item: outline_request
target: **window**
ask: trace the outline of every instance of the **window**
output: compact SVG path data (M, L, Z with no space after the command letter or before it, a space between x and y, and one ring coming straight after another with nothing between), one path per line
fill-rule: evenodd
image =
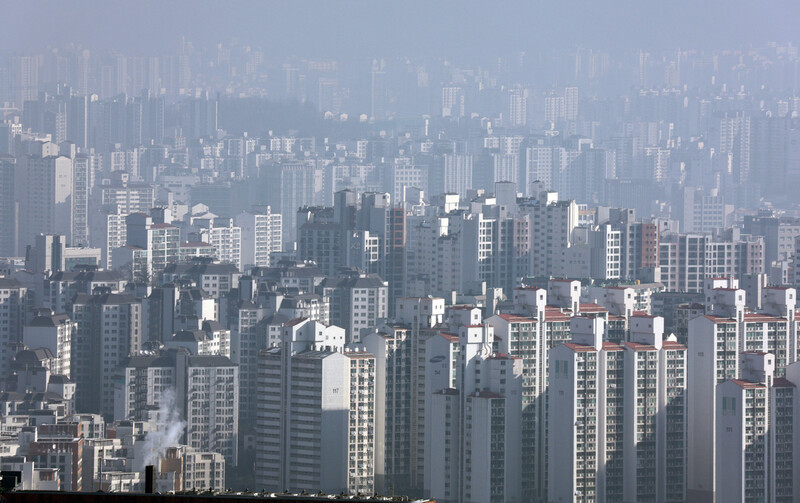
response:
M736 412L736 397L723 397L722 401L723 409L723 415L734 415Z

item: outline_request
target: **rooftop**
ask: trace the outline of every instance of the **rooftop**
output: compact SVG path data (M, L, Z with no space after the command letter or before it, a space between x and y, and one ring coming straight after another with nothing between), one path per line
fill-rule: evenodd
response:
M782 388L790 388L796 387L795 384L794 384L785 378L779 377L778 377L773 380L773 387Z
M644 344L632 342L624 342L623 344L634 351L654 351L657 349L653 346L648 344Z
M519 315L501 313L497 315L497 316L509 322L529 322L533 321L533 318L523 316Z
M595 352L598 350L591 346L573 343L565 343L564 345L570 349L575 352Z
M736 320L732 318L723 317L711 315L705 315L705 317L715 323L736 323Z
M67 314L58 314L56 315L43 315L35 317L27 326L32 327L45 327L49 328L56 327L65 323L67 323L71 320Z
M765 387L763 384L749 381L736 379L732 379L731 382L745 389L763 388Z

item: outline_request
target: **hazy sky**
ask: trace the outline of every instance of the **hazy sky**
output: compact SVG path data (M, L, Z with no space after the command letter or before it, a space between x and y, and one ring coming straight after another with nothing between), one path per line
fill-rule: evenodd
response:
M0 23L0 51L17 53L77 42L95 50L112 49L130 53L174 52L181 35L201 47L238 37L243 42L263 46L278 56L333 56L411 55L494 56L506 51L531 50L539 47L646 48L736 48L762 44L768 41L798 41L797 27L800 22L800 0L732 0L624 1L620 0L476 1L395 0L391 1L313 1L147 0L127 1L91 0L71 1L1 0L5 5Z

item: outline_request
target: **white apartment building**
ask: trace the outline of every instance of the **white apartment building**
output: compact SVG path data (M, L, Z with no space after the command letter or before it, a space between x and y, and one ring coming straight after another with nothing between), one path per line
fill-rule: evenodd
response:
M548 501L685 501L686 406L684 398L686 387L686 348L671 340L663 341L663 318L640 315L632 318L631 341L620 344L602 341L606 323L602 318L572 317L572 342L558 346L550 352L548 403L549 472L551 481L559 481L549 486Z
M165 350L159 354L133 356L123 364L124 378L115 406L115 420L147 421L153 412L163 405L162 400L166 393L171 394L180 419L186 422L183 443L197 450L219 453L224 456L227 464L234 467L237 463L239 418L238 399L239 381L238 368L229 358L218 355L192 355L184 348Z
M523 368L522 387L522 422L521 431L523 486L524 496L535 494L535 489L539 467L538 459L542 444L539 440L541 398L543 398L544 383L541 372L542 368L541 359L546 357L542 348L543 340L539 337L540 329L545 325L543 320L541 325L538 318L506 314L498 314L485 320L485 323L493 327L496 335L500 340L499 350L520 359ZM542 295L546 292L540 289Z
M729 277L752 273L763 273L765 269L763 258L763 239L759 238L753 240L735 239L709 235L668 233L661 236L659 244L659 258L658 263L661 270L661 280L669 291L701 292L704 287L704 280L708 278Z
M320 203L322 194L321 188L324 177L324 171L321 166L312 161L304 162L286 161L269 167L266 171L268 174L266 200L270 203L273 210L279 212L282 216L283 238L285 244L293 243L297 238L297 209L304 206L312 206Z
M0 212L6 216L0 224L0 256L8 257L16 255L19 251L17 242L18 234L18 219L15 215L17 206L15 191L15 169L17 160L14 156L4 153L0 155L0 185L3 187L0 190Z
M509 91L509 114L508 125L511 127L519 127L527 125L527 110L528 90L523 88L515 88L510 90Z
M769 352L775 356L776 376L783 376L785 367L798 359L798 326L796 315L797 292L794 288L784 287L765 287L761 290L760 301L761 309L756 312L748 311L747 292L739 287L739 281L734 278L708 278L704 280L705 310L706 314L730 318L737 321L739 334L739 352L752 351Z
M72 201L73 193L73 160L64 156L58 156L57 151L51 155L46 152L41 156L25 156L16 164L15 177L15 192L19 200L19 240L20 254L25 255L25 245L33 245L35 236L45 234L65 233L68 240L73 241L71 236L73 215Z
M725 381L738 378L739 372L739 340L740 336L736 319L709 315L705 315L689 321L689 346L687 375L688 383L688 496L697 501L707 501L712 498L715 484L714 456L715 450L715 428L714 424L716 401L715 391L717 385Z
M780 287L767 287L762 290L761 299L761 310L755 313L745 313L740 331L742 333L740 351L758 351L772 353L775 358L776 376L783 377L788 365L798 360L800 356L798 341L800 324L797 319L796 302L797 293L794 288Z
M257 483L270 490L312 491L358 493L374 492L375 392L375 357L363 351L344 351L344 330L305 319L295 319L284 326L282 346L262 351L259 355L256 463Z
M426 219L419 217L409 217L407 221L407 272L409 285L408 293L413 296L423 296L431 292L435 295L442 295L446 292L461 290L462 285L461 266L461 243L454 235L450 235L449 230L450 219L445 217ZM420 287L413 287L417 283Z
M625 284L618 286L592 286L582 289L581 298L582 302L591 302L596 303L608 309L609 314L628 317L635 311L651 314L653 305L652 298L653 294L665 291L662 283L638 283L636 284Z
M73 213L72 217L71 242L72 246L89 246L89 224L88 217L90 182L90 161L88 157L84 155L78 155L73 158L73 172L72 205Z
M548 473L547 438L547 382L549 355L552 348L571 339L570 318L581 311L579 282L566 280L550 280L547 289L532 287L519 287L514 290L513 304L508 308L502 309L500 314L487 318L485 322L494 328L497 341L497 350L521 359L523 363L522 399L523 491L524 498L547 498ZM597 312L600 317L605 313Z
M375 436L375 470L376 491L386 493L393 487L399 492L418 493L423 490L426 446L426 427L427 401L433 380L448 374L446 370L435 376L436 369L432 370L441 360L450 360L449 351L440 351L438 346L431 348L430 343L441 335L444 327L445 305L444 298L398 298L394 325L381 325L374 333L368 334L361 340L368 352L374 355L376 361L375 382ZM453 375L446 384L432 389L438 389L454 385Z
M738 288L738 282L726 278L704 280L705 309L706 315L689 320L688 392L689 450L688 496L693 500L704 501L712 498L715 485L715 444L716 386L725 381L739 378L739 354L744 346L740 329L745 315L745 291Z
M126 245L136 247L147 251L148 271L148 279L151 275L160 274L169 265L177 262L179 256L180 240L180 229L173 225L165 223L153 223L152 218L144 213L133 213L126 217Z
M495 153L491 155L492 163L492 169L491 178L478 179L476 183L480 184L481 182L491 184L499 182L509 182L520 183L519 155Z
M411 486L411 473L412 461L410 455L414 442L410 440L413 429L412 424L416 417L410 396L411 384L418 374L412 364L412 332L407 326L399 325L380 326L375 332L363 336L362 342L369 353L375 357L375 491L382 493L388 488L394 487L401 492L406 492Z
M117 206L122 214L142 213L148 213L154 207L155 193L154 187L150 185L138 184L130 184L124 182L116 186L106 186L102 188L102 193L101 200L103 205Z
M729 278L708 278L704 280L705 315L689 320L688 392L689 408L689 497L705 500L711 497L716 486L715 463L716 447L715 418L718 413L716 395L717 386L723 382L741 378L739 364L740 354L753 351L772 354L775 359L775 376L784 377L787 366L798 360L798 323L796 315L796 289L771 286L762 290L762 310L756 313L746 311L745 291L739 288L737 280Z
M772 354L760 352L742 353L742 378L723 382L717 386L716 429L716 471L726 476L717 478L716 495L718 501L731 501L754 502L758 501L785 502L797 501L798 496L798 477L800 470L797 463L800 440L796 420L798 409L797 387L800 382L800 363L792 363L786 370L786 377L774 377L775 359Z
M526 190L531 187L532 182L538 181L546 188L552 188L552 176L554 160L553 151L551 147L535 146L526 148L526 164L525 168L526 184ZM536 195L529 193L527 195Z
M30 349L47 348L54 357L54 365L50 370L52 374L59 374L70 378L70 373L72 338L73 333L77 330L77 324L70 319L67 314L40 314L23 328L23 343Z
M242 271L241 253L242 239L240 226L234 225L233 218L217 218L202 220L195 220L195 224L199 227L197 231L191 235L197 235L197 241L204 242L211 244L215 251L215 258L218 262L233 264L238 270Z
M392 163L385 166L386 173L385 180L384 191L389 193L392 201L405 201L404 197L406 189L415 188L428 192L428 171L427 166L416 165L411 158L405 157L396 157Z
M182 457L182 463L183 485L182 490L186 491L193 490L210 490L223 488L225 484L225 478L226 460L224 456L218 452L204 452L191 448L186 448Z
M720 195L716 189L712 189L707 193L702 189L691 187L685 187L680 195L683 204L676 209L681 218L682 227L686 233L710 233L717 229L730 225L730 216L733 212L734 205L726 204L724 197Z
M174 348L181 347L185 348L193 355L219 355L231 358L231 350L230 331L221 326L216 330L211 330L206 328L209 323L220 324L217 322L203 322L204 329L188 329L177 332L173 335L171 339L164 341L164 348Z
M341 158L339 162L330 163L325 166L325 195L324 204L329 206L333 204L335 198L334 194L342 190L352 189L360 193L377 191L381 190L382 186L379 173L380 171L379 167L374 164L365 164L354 162L344 162Z
M625 424L624 493L624 500L681 502L686 500L686 463L687 441L686 402L686 347L671 339L664 340L664 320L660 317L638 314L630 319L630 341L622 344L625 349Z
M438 500L449 502L465 502L474 501L509 502L520 501L522 497L522 360L493 350L494 333L490 325L467 324L458 326L458 363L456 368L456 388L446 388L434 391L429 397L430 407L426 415L425 492ZM464 317L471 317L472 313L466 312Z
M261 211L243 212L237 215L234 220L236 226L241 229L241 262L244 272L253 267L268 267L270 263L270 253L282 251L282 218L280 214L271 212L271 208L268 206Z
M112 254L113 250L127 245L127 229L126 220L127 214L120 211L116 205L112 207L99 212L93 212L89 215L90 229L89 233L91 246L101 248L101 263L103 268L111 268Z
M616 279L621 278L621 231L613 230L609 224L597 226L585 227L578 227L573 230L573 242L571 247L567 250L568 264L567 276L577 278Z
M473 177L473 156L465 154L444 154L442 157L442 173L443 179L439 180L433 180L429 188L434 194L445 193L453 193L458 194L461 198L466 197L468 190L473 187L472 181Z
M225 487L226 461L225 457L217 452L207 452L184 445L167 448L156 469L156 490L160 492L177 491L193 491L216 490ZM113 451L103 456L113 457ZM144 481L140 481L141 487L140 492L144 487Z
M489 198L485 204L481 201L473 202L470 210L458 210L444 216L426 218L418 217L408 218L407 250L407 272L412 295L447 295L454 291L461 292L470 291L484 281L488 287L511 289L517 284L518 278L528 274L528 227L526 219L512 217L508 209L497 204L495 198Z
M379 320L386 318L388 313L388 284L375 274L354 273L346 276L340 273L339 277L327 277L319 286L317 290L323 298L327 297L330 302L330 323L347 329L347 343L357 343L361 341L361 335L377 326Z
M529 215L530 235L529 268L528 273L533 276L548 276L563 277L568 275L568 261L565 252L572 244L572 232L577 227L578 215L578 207L574 201L559 201L557 192L547 192L534 204L521 206L520 213Z
M322 322L327 325L337 325L331 321L331 308L329 299L314 293L282 296L278 309L280 314L285 316L290 319L303 317Z
M447 86L442 87L441 110L441 116L447 118L445 117L460 118L465 116L465 98L463 89L456 86Z

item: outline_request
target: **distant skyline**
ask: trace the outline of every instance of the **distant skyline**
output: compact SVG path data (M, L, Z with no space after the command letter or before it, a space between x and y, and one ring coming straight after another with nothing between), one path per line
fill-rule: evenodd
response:
M469 57L479 60L496 57L506 52L581 47L596 48L601 50L734 49L762 45L770 41L798 43L797 22L800 18L800 2L787 0L756 2L739 0L694 2L687 0L668 2L598 1L527 2L516 0L508 2L448 1L430 2L415 0L399 2L371 1L348 1L317 2L305 0L286 2L262 1L213 2L204 0L106 2L102 1L64 2L47 0L7 3L0 21L0 45L3 53L27 53L74 43L97 52L115 51L146 54L174 52L182 36L201 49L236 39L268 50L267 58L292 56L344 58L382 56L413 56Z
M342 499L459 502L525 503L597 501L800 501L800 427L784 418L800 418L800 78L800 0L544 0L67 0L5 0L0 11L0 466L17 490L131 492L204 492L209 489L307 495L308 503Z

